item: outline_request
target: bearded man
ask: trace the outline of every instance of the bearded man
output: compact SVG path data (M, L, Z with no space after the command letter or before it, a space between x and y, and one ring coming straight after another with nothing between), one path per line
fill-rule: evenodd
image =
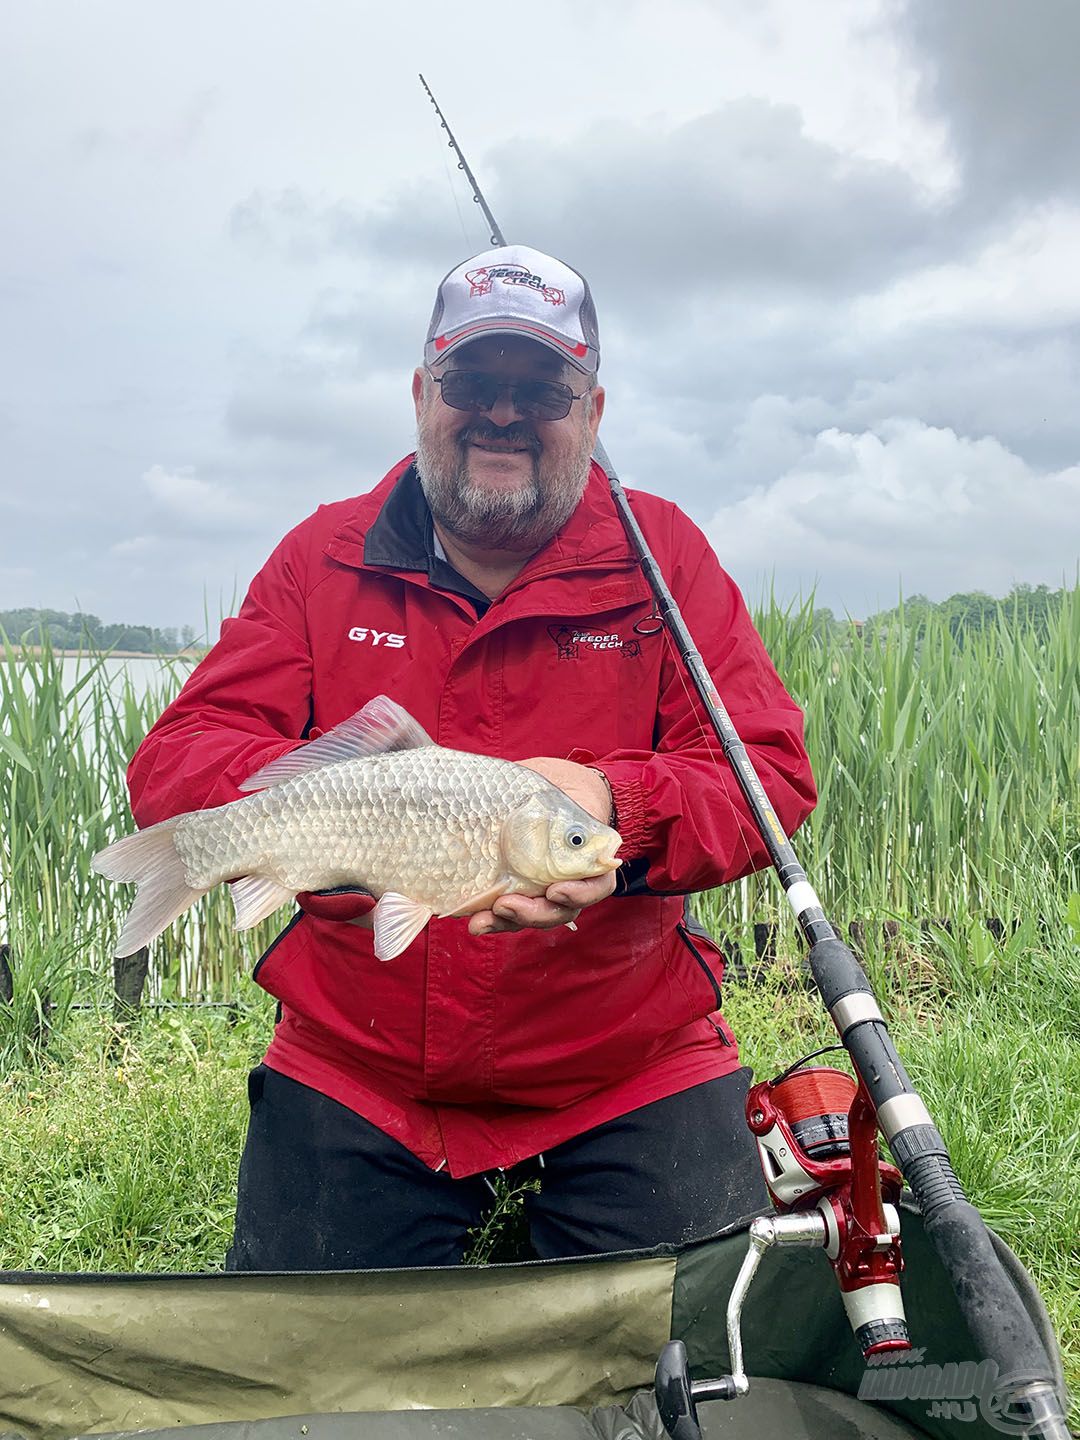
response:
M763 1206L766 1196L742 1108L749 1078L720 1009L723 956L688 913L686 895L738 878L768 861L741 794L655 617L653 602L592 453L604 406L595 311L585 279L557 259L517 245L470 258L443 278L414 384L418 447L366 495L322 507L287 536L254 581L238 615L148 736L129 769L133 808L140 825L240 797L239 783L264 764L330 729L382 692L401 703L439 744L519 761L541 772L623 837L618 874L554 884L541 896L507 895L471 918L435 918L395 961L375 960L365 894L301 895L299 912L258 963L254 979L280 1002L273 1041L249 1080L250 1124L241 1166L231 1268L275 1271L458 1263L492 1203L495 1172L540 1181L526 1201L532 1247L543 1258L697 1240ZM671 503L635 492L634 508L781 822L790 833L815 803L799 711L780 683L736 589L699 530Z

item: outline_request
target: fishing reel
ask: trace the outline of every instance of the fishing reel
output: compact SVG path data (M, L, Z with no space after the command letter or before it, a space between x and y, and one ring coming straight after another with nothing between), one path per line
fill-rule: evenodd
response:
M864 1357L911 1348L898 1281L902 1266L897 1205L903 1180L898 1169L878 1156L876 1114L867 1092L848 1074L828 1067L792 1068L777 1080L754 1085L747 1098L747 1121L758 1142L759 1154L769 1192L780 1215L807 1212L819 1216L824 1226L823 1246L837 1276L849 1321Z
M732 1373L717 1380L691 1382L684 1342L674 1340L664 1347L657 1366L655 1391L660 1418L672 1440L701 1440L695 1402L706 1399L735 1399L749 1392L743 1361L740 1312L763 1255L774 1246L796 1245L823 1248L835 1272L848 1318L864 1358L911 1347L898 1280L902 1269L898 1204L902 1180L899 1170L878 1156L876 1113L863 1085L844 1072L826 1066L807 1066L810 1055L774 1079L752 1086L746 1101L747 1122L756 1139L764 1176L776 1214L756 1217L749 1227L749 1247L728 1301L727 1328Z

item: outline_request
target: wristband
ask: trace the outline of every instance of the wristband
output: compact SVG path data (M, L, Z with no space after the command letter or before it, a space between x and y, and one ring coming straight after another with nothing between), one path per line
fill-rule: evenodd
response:
M594 766L587 767L603 779L607 791L609 804L609 817L607 823L610 829L618 829L617 821L618 817L611 783L605 772Z

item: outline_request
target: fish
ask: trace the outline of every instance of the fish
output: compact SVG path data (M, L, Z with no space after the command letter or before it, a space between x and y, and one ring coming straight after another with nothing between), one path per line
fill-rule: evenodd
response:
M511 761L438 746L404 708L381 694L333 729L255 771L238 788L255 792L217 807L180 814L115 842L93 856L92 869L103 877L139 887L115 948L120 957L144 948L218 883L230 884L237 930L249 929L303 892L355 887L378 899L373 914L375 956L390 961L406 949L433 916L465 916L490 908L499 896L514 893L537 896L557 881L595 877L618 869L619 832L592 816L544 776Z

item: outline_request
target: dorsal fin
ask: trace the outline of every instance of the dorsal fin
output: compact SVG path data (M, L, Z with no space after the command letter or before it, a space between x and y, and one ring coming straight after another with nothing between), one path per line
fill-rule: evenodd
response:
M318 738L261 767L238 786L245 791L269 788L322 768L361 757L428 746L435 744L422 728L401 706L384 694L373 698L359 711Z

